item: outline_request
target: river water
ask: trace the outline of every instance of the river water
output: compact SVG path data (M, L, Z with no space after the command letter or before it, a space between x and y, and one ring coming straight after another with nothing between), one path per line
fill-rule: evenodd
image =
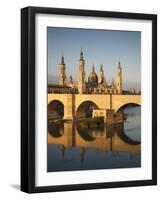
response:
M135 168L141 166L141 107L129 107L124 110L124 114L126 119L123 123L118 124L109 126L105 125L99 128L92 128L88 129L82 126L81 123L64 122L60 122L56 125L52 124L48 124L48 134L47 157L47 172L62 171L81 170L104 169L127 168Z

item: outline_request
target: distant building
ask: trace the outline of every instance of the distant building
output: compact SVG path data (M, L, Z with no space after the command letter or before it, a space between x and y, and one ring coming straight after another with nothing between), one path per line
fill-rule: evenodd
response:
M78 63L79 63L78 70L78 83L73 83L73 78L70 74L69 81L67 81L66 70L66 66L64 60L64 56L62 55L60 64L59 69L59 84L48 84L48 93L77 93L81 94L86 93L93 93L118 94L122 94L123 90L122 89L122 69L120 61L119 61L117 69L117 80L116 84L113 78L112 79L111 83L107 82L106 78L104 74L103 66L102 64L100 65L99 78L95 70L95 67L93 63L92 68L90 75L89 73L89 75L87 81L86 79L85 66L85 62L82 49L81 48L80 57Z
M48 93L55 93L59 94L70 93L78 93L77 88L74 88L67 85L63 85L53 84L48 84Z

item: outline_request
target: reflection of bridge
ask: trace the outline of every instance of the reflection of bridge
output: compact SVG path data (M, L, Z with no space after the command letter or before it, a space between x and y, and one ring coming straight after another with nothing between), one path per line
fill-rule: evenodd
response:
M61 125L59 130L56 126L56 130L50 130L50 128L47 129L49 130L48 137L48 143L51 144L56 144L61 146L63 151L67 148L70 147L78 147L83 151L85 151L85 149L92 148L97 149L101 151L106 151L106 152L110 151L115 152L139 153L141 152L141 147L140 143L133 140L125 135L124 130L123 123L118 125L114 128L113 126L109 127L105 126L102 130L89 130L81 128L76 125L73 125L73 123L64 123L64 126ZM60 134L56 133L58 131Z
M139 95L120 95L100 94L48 94L48 106L50 106L59 112L61 112L60 115L64 114L64 119L66 119L73 120L71 119L82 117L84 110L85 106L90 103L94 108L101 109L109 109L114 111L114 113L125 107L130 104L142 105L141 104L141 96ZM48 111L48 117L52 113Z

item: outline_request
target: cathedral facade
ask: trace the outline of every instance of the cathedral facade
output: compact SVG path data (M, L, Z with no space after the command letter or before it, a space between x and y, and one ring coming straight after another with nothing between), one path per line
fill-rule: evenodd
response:
M103 66L102 64L100 65L99 74L96 73L94 64L93 63L91 71L88 77L86 77L85 68L85 61L83 56L83 52L81 49L78 68L78 82L74 84L73 78L70 74L69 81L67 81L66 70L66 68L64 60L64 56L61 57L61 60L59 68L59 85L54 85L49 88L52 89L48 92L51 93L55 93L56 90L60 92L61 93L77 93L82 94L86 93L90 94L94 93L109 94L122 94L122 69L120 61L119 61L117 69L117 79L116 84L113 78L111 82L107 82L104 72Z

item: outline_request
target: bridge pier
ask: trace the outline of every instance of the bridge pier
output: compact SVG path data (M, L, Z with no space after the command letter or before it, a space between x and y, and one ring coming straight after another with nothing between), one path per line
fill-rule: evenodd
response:
M74 100L74 95L70 94L72 95L66 95L66 97L64 97L64 115L63 119L66 120L73 120L73 114Z
M92 114L92 118L99 117L103 117L104 119L104 123L111 124L115 123L114 112L114 110L112 109L94 109Z

